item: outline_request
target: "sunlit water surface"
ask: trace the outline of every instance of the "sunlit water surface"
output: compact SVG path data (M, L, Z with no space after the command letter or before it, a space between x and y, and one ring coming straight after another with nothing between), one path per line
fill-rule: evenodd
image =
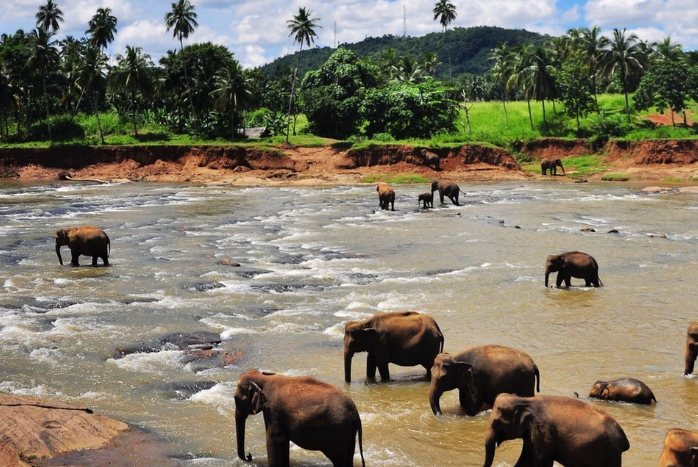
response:
M442 397L443 418L431 415L423 369L392 367L393 381L387 384L365 381L365 353L354 357L352 384L343 383L342 342L344 323L383 311L414 310L433 315L444 332L447 352L488 342L527 350L540 368L542 393L585 397L595 380L634 376L648 383L660 402L652 407L589 401L612 414L622 425L632 446L624 456L624 466L656 466L666 430L675 426L698 430L698 380L682 377L685 334L688 322L698 320L696 277L698 258L698 195L648 195L626 185L503 183L462 186L468 193L463 207L443 206L419 212L415 197L427 187L397 187L396 212L380 212L374 186L317 188L244 188L141 184L119 185L24 185L4 183L0 189L0 390L17 394L53 397L87 406L172 440L188 455L182 466L233 466L245 464L236 458L233 392L238 375L250 368L317 377L345 389L357 403L363 421L365 458L368 466L480 466L484 458L484 435L489 413L467 418L460 412L455 391ZM244 358L232 367L209 369L182 364L177 349L112 358L116 347L155 339L169 332L216 331L223 337L222 349L243 350ZM59 266L52 236L57 228L91 224L105 229L112 239L111 268ZM586 289L578 279L571 290L546 289L542 281L546 255L569 250L587 251L597 259L605 289ZM266 465L263 422L260 416L248 419L246 444L257 465ZM496 451L496 466L510 466L517 460L521 443L506 442ZM292 448L292 465L329 465L321 454ZM192 395L177 390L183 383L210 382L211 388ZM239 268L215 264L225 257L241 263ZM580 232L587 225L597 233Z

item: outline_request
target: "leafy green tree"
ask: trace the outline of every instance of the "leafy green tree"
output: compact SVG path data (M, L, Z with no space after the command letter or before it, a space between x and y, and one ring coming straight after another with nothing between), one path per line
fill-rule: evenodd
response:
M408 55L406 55L399 58L393 72L393 80L410 83L416 83L425 81L428 77L419 62Z
M449 24L457 18L456 8L455 5L448 0L438 0L433 9L433 19L439 21L443 28L443 32L445 33ZM447 48L449 63L449 82L452 78L451 63L450 47L447 42Z
M231 140L235 140L235 119L236 111L240 105L244 105L251 95L251 84L242 67L236 60L231 65L225 68L220 69L215 78L215 89L210 93L215 98L214 107L220 111L230 113L230 133Z
M110 43L113 42L115 34L117 33L117 18L111 14L111 8L98 8L96 13L88 23L88 29L84 32L90 35L90 41L93 46L99 49L102 53Z
M117 56L117 65L109 75L117 89L124 90L129 94L134 135L138 136L137 129L137 123L138 97L152 93L153 89L153 83L151 71L153 64L149 55L143 53L142 48L130 46L126 45L126 54Z
M651 67L641 80L635 95L634 104L638 110L644 110L654 106L658 111L663 113L667 108L671 110L672 125L675 125L673 113L683 112L684 125L688 125L685 111L688 101L691 97L691 90L690 85L692 80L691 71L685 61L678 58L666 58L654 62Z
M290 120L294 97L296 82L298 78L298 71L300 66L303 44L306 43L308 47L313 43L316 37L315 28L323 28L317 22L321 19L317 18L311 18L312 12L304 7L300 7L297 15L294 15L293 19L286 21L290 32L289 36L293 36L294 40L293 43L299 43L298 61L293 75L289 100L288 115L287 113L288 125L286 135L286 141L288 144L290 129ZM294 119L294 135L295 133L295 117Z
M577 131L580 132L580 118L584 117L590 113L596 111L598 108L591 83L587 77L586 67L582 61L578 59L574 59L566 62L562 65L562 70L557 73L556 80L560 93L560 98L564 105L565 112L570 118L575 118Z
M48 73L57 68L59 61L59 54L56 48L56 42L52 40L54 33L46 31L42 29L35 29L29 36L29 40L30 54L27 60L27 67L40 79L42 84L43 96L47 120L48 135L49 141L52 141L51 123L50 121L51 117L47 85L47 77Z
M99 112L99 99L106 86L107 57L100 49L91 43L87 48L82 62L77 70L76 81L77 86L91 97L92 105L97 120L101 143L105 145L104 135L101 124Z
M196 12L194 10L194 5L187 0L179 0L171 5L172 10L165 15L166 31L173 30L173 37L179 40L181 53L183 50L183 39L187 39L195 30L198 25ZM198 127L197 120L197 115L194 109L194 105L191 93L191 88L187 68L187 63L185 60L183 69L187 90L189 94L189 101L193 118L195 123L195 127Z
M535 49L531 58L532 62L525 71L528 83L532 86L535 99L541 102L542 106L543 129L543 133L547 133L547 126L545 104L545 100L553 100L557 98L557 90L554 77L555 73L555 67L553 66L551 58L544 47L540 46Z
M379 82L379 72L377 67L368 61L360 59L355 53L340 47L319 70L308 72L303 80L299 91L300 103L314 134L332 138L343 139L349 136L358 134L363 121L361 113L361 105L368 90L377 87Z
M597 81L599 73L600 64L604 54L610 43L609 39L601 34L601 28L595 25L591 28L572 29L567 33L572 39L572 44L577 50L586 69L586 75L591 81L594 98L598 103L597 90Z
M628 83L631 74L636 73L641 74L644 70L647 63L647 56L640 44L637 35L633 34L626 34L626 28L622 30L614 29L613 34L613 38L610 40L609 47L603 54L601 62L601 72L606 76L612 76L616 74L620 79L622 88L625 98L625 102L627 121L630 122L629 88Z
M43 30L45 32L57 32L59 29L59 22L63 22L64 20L62 11L53 0L47 0L46 4L39 7L39 9L35 16L36 20L36 27Z

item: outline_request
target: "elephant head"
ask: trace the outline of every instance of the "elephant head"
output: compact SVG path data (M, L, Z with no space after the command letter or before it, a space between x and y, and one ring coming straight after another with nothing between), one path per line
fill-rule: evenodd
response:
M491 467L494 457L496 446L498 446L504 441L521 438L528 432L533 422L534 414L529 404L524 400L516 396L509 394L500 394L496 400L491 413L485 439L485 449L486 453L485 460L483 467Z
M258 383L254 381L249 371L247 374L243 375L237 383L234 396L235 402L235 413L237 444L239 458L248 462L252 460L250 452L245 457L245 426L246 420L249 415L255 415L262 410L266 402L266 398L262 389ZM262 373L254 372L262 377Z
M433 180L431 184L431 192L437 191L439 188L439 183L437 180Z
M431 381L429 395L429 399L432 412L436 415L441 415L441 411L439 402L441 395L445 392L458 388L460 392L462 401L465 402L466 412L472 414L476 413L482 402L478 403L479 393L474 383L474 371L472 365L466 362L457 361L454 357L447 353L443 353L436 356L434 363L431 369Z
M363 322L350 322L345 326L344 347L344 356L345 382L351 382L351 362L354 354L358 352L368 352L373 348L378 338L378 332L373 328L369 327Z
M58 257L60 265L64 265L62 259L60 252L60 247L69 244L69 235L72 229L61 229L56 232L55 237L55 247L56 253Z
M685 375L693 373L695 361L698 354L698 323L693 323L688 326L686 345L685 352Z
M545 287L548 288L549 277L550 273L559 271L563 265L565 260L564 256L560 255L549 255L546 260L545 273Z
M608 398L609 392L609 382L603 381L597 381L591 388L589 396L603 399Z

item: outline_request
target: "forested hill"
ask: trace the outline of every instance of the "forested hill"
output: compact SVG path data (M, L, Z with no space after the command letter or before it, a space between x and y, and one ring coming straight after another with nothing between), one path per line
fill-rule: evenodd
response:
M449 49L451 57L452 73L454 77L462 73L485 74L493 65L487 58L491 49L504 42L510 45L529 43L541 44L549 37L524 30L517 30L486 26L467 28L456 28L443 32L431 33L421 37L403 37L388 35L376 38L370 37L356 43L343 43L342 46L355 52L359 55L376 57L391 47L398 56L408 55L417 60L425 53L436 52L441 65L437 70L437 78L448 79ZM335 50L330 47L303 49L300 72L301 77L309 70L319 68ZM272 76L278 67L295 68L298 58L298 51L296 53L279 58L261 68L268 76Z

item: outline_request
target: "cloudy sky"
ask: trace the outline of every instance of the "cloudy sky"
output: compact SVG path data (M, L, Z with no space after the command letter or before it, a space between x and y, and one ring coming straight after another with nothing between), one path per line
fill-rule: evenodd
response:
M434 0L337 0L330 2L309 0L191 0L198 15L199 26L189 38L189 43L209 41L227 46L244 67L260 66L297 49L292 42L286 22L302 7L309 8L323 29L317 29L316 46L334 46L336 42L357 42L368 36L378 37L388 34L418 37L442 29L433 19ZM564 34L569 28L599 25L606 34L614 28L626 28L649 42L660 41L667 36L687 50L698 50L698 0L451 0L456 7L457 18L449 27L465 27L484 25L521 29L554 35ZM89 21L99 7L109 7L118 21L116 38L107 53L122 54L126 45L139 46L156 61L168 51L179 46L164 26L164 15L172 9L170 0L55 0L65 16L57 39L70 35L78 38L84 36ZM14 33L17 29L32 30L35 26L35 13L46 0L1 0L0 5L0 33Z

